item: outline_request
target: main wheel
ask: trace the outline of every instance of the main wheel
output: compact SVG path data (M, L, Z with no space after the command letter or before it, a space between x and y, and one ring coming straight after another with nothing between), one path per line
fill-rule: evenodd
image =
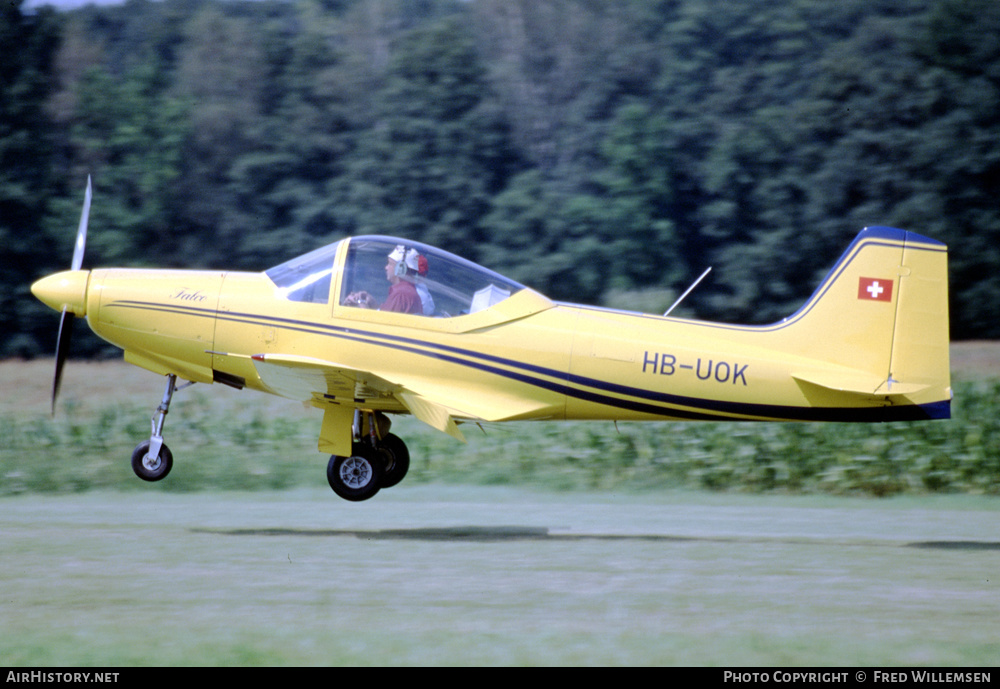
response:
M334 455L329 460L327 471L328 482L335 493L339 496L350 501L363 501L372 497L380 490L383 471L381 458L376 456L370 449L355 445L355 454L349 457Z
M161 444L159 455L155 457L149 457L150 441L146 440L138 444L132 454L131 462L134 473L142 480L153 482L164 479L172 468L172 454L166 444Z
M381 488L387 488L397 485L407 474L410 463L410 458L407 446L398 436L390 433L379 443L378 451L384 461L384 472L381 479Z

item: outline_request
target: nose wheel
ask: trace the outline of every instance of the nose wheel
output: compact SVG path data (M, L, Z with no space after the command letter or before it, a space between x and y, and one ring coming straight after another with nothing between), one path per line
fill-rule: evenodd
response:
M151 451L151 440L146 440L137 445L132 454L131 462L134 473L141 479L152 482L158 481L165 478L172 468L173 461L172 454L167 445L162 443L162 438L158 451Z
M194 383L189 382L177 388L176 382L177 376L170 373L167 377L167 383L162 400L151 420L151 437L138 444L132 454L131 463L134 473L142 480L153 482L161 480L166 477L172 468L173 460L172 453L163 441L162 432L165 420L174 392Z

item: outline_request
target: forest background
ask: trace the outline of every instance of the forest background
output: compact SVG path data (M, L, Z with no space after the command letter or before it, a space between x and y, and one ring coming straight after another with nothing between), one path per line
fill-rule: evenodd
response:
M362 233L391 234L435 244L495 269L557 299L660 312L708 265L714 273L684 305L687 316L756 324L780 319L798 308L862 226L892 224L950 244L952 338L1000 338L1000 5L993 0L643 0L610 2L583 0L128 0L124 4L59 11L3 0L0 20L0 357L40 355L54 349L55 318L28 290L32 280L69 266L87 174L95 184L85 267L108 265L261 270L341 237ZM104 345L78 328L75 355L100 356Z

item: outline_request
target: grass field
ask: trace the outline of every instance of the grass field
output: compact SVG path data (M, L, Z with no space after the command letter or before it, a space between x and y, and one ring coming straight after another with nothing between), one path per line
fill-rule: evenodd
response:
M995 390L1000 371L996 345L975 343L954 348L953 369L966 399L952 422L874 428L839 444L819 430L748 426L741 436L725 425L705 431L659 424L621 431L552 423L515 431L492 429L463 446L406 420L398 423L418 459L407 481L363 504L345 503L326 490L323 458L313 450L319 418L284 400L200 385L178 395L166 429L176 457L174 472L163 484L145 484L131 475L127 453L149 430L148 419L161 394L161 378L118 362L69 364L57 419L48 416L51 361L1 364L0 544L0 662L7 666L270 665L996 665L1000 657L1000 506L990 468L997 459ZM758 476L739 468L766 459L765 470L811 462L810 450L846 456L800 490L738 483ZM659 464L658 446L678 444L707 458L692 470L738 474L716 490L696 490ZM925 473L913 480L899 474L927 468L928 456L945 463L955 482L930 491ZM833 485L903 486L895 491L825 489ZM743 466L732 462L745 446L757 453ZM851 479L859 460L874 473ZM982 478L959 485L961 473Z
M336 500L326 491L189 494L98 492L57 497L21 496L0 500L0 526L4 556L0 562L0 657L5 665L106 666L171 665L995 665L1000 655L1000 506L988 497L896 498L877 501L831 497L726 496L685 492L640 496L535 493L522 489L421 486L389 491L361 506Z

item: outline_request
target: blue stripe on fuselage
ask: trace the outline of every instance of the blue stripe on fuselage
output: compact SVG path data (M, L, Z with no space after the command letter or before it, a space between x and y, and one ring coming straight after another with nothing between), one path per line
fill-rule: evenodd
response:
M946 400L926 405L866 407L804 407L732 402L675 395L626 386L453 346L428 343L422 340L367 331L350 327L318 324L313 322L248 313L226 312L160 303L120 300L107 305L126 308L177 313L255 325L278 327L398 350L472 368L578 399L635 412L685 420L714 421L757 420L753 417L771 420L810 421L872 422L950 418L950 402ZM676 405L692 409L669 408L663 405ZM627 396L635 399L622 399L611 395Z

